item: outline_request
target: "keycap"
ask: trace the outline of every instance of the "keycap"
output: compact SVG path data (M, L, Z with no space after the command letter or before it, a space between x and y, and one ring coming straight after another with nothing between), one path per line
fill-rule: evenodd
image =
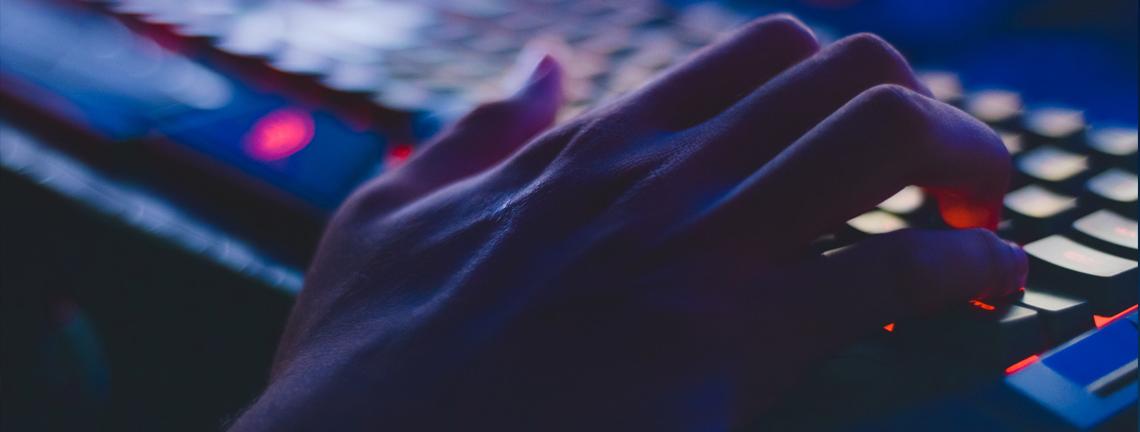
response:
M1070 144L1080 138L1086 126L1083 113L1077 110L1061 107L1047 107L1030 111L1024 118L1024 127L1036 144L1043 143Z
M1082 174L1088 170L1088 161L1086 156L1061 149L1051 145L1046 145L1023 153L1016 162L1019 172L1029 177L1030 180L1045 184L1057 190L1070 191L1078 190L1080 186L1079 181L1083 179Z
M1066 341L1094 327L1091 308L1086 301L1074 298L1057 293L1040 290L1035 288L1031 289L1027 288L1018 300L1017 304L1037 311L1042 321L1047 345L1053 346Z
M1089 131L1088 146L1094 150L1093 154L1094 158L1101 158L1112 164L1128 169L1135 170L1137 161L1137 130L1133 128L1110 127L1106 128L1095 128Z
M1105 422L1130 409L1134 409L1137 402L1137 384L1135 372L1138 346L1137 342L1138 334L1135 325L1126 320L1119 320L1099 330L1088 333L1041 356L1039 360L1006 377L1005 384L1041 407L1051 412L1078 430L1090 430L1107 426Z
M1010 155L1016 155L1023 151L1026 147L1023 138L1021 134L1003 130L995 129Z
M937 353L944 356L951 356L963 367L993 372L1000 371L1010 364L1045 349L1039 312L1033 309L1011 304L1000 305L975 301L969 305L931 317L897 323L892 332L898 337L900 346L907 350Z
M920 187L914 186L907 186L892 196L880 203L878 207L883 210L899 215L905 215L910 214L920 209L925 201L924 195Z
M1137 262L1105 253L1080 244L1060 235L1052 235L1040 240L1024 245L1024 249L1031 259L1030 270L1030 283L1051 289L1059 290L1089 301L1095 314L1112 314L1137 303Z
M980 120L990 124L1010 124L1019 116L1022 110L1022 103L1019 94L1006 90L994 89L981 91L971 95L966 99L964 107L967 112Z
M1073 222L1073 227L1076 232L1094 240L1100 248L1122 257L1136 257L1138 248L1137 233L1138 225L1136 220L1127 218L1108 210L1099 210Z
M1087 181L1086 186L1096 204L1108 207L1133 217L1136 213L1138 189L1138 180L1135 174L1116 168L1112 168L1091 178Z
M1052 192L1038 185L1032 184L1009 193L1004 198L1004 203L1012 223L1011 233L1017 236L1016 240L1032 240L1066 227L1075 217L1077 202L1076 198Z
M907 222L896 216L885 212L876 210L865 213L852 219L847 222L848 227L851 228L856 236L882 234L894 231L908 227Z
M963 89L959 77L955 73L944 71L927 71L919 74L919 78L928 89L930 89L936 99L945 103L954 104L958 103L962 97Z

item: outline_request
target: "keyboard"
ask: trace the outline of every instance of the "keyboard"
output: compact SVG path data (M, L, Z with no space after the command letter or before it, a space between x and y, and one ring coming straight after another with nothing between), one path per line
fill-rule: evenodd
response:
M10 107L0 112L5 119L50 140L67 154L36 146L5 143L4 154L40 154L77 159L77 163L3 164L4 169L57 180L39 181L97 209L115 205L118 199L90 191L116 189L115 174L154 185L159 194L190 208L183 228L157 231L173 242L187 243L187 232L231 232L199 250L226 251L216 244L246 244L226 238L248 237L244 257L276 284L293 293L300 284L294 270L307 262L324 219L356 185L407 158L441 124L479 103L497 98L518 79L510 66L540 52L553 52L566 67L567 101L560 122L637 88L661 71L748 20L749 16L715 3L668 4L656 1L543 0L390 2L196 1L130 0L45 2L2 0L6 12L0 16L0 95ZM1027 411L1008 414L1041 417L1058 430L1135 428L1137 393L1137 129L1135 124L1090 124L1078 107L1028 104L1016 89L968 86L953 71L927 70L920 76L938 99L958 107L995 128L1013 157L1015 171L998 234L1023 245L1031 260L1028 284L1015 298L969 302L946 314L884 325L880 335L853 349L858 359L908 359L900 369L928 366L915 374L922 385L894 385L888 399L849 417L861 420L891 411L897 400L959 390L980 383L1000 383L1008 398L1024 400ZM935 203L921 188L911 186L815 242L812 252L826 254L870 236L910 227L944 228ZM862 376L831 408L865 396L874 385L864 364L849 372L850 356L835 361L840 377L823 372L811 389ZM128 216L145 227L148 219L136 212L107 211ZM796 421L775 416L784 429L797 427ZM816 27L824 43L832 39L829 29ZM801 400L820 400L818 392L808 390ZM61 183L60 178L83 178L83 182ZM58 44L61 39L81 41L72 46Z

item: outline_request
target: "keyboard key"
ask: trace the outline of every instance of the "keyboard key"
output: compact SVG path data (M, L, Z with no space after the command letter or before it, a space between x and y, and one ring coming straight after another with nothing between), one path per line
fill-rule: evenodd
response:
M882 211L871 211L856 217L848 221L847 225L859 234L866 235L872 235L886 233L909 227L907 222L896 216Z
M1138 181L1136 175L1117 169L1110 169L1096 176L1089 181L1089 189L1093 192L1101 196L1123 203L1136 203L1138 192L1137 194Z
M1077 201L1074 197L1054 193L1040 186L1031 184L1007 194L1004 199L1005 206L1009 211L1012 226L1010 232L1017 236L1016 240L1032 240L1054 232L1066 226L1075 216Z
M1101 243L1102 249L1111 251L1121 256L1136 256L1138 247L1137 234L1138 225L1136 220L1129 219L1108 210L1100 210L1074 221L1073 226L1077 233L1082 234Z
M1004 145L1010 155L1017 155L1025 149L1025 145L1024 140L1021 134L1000 130L996 130Z
M1018 171L1028 176L1031 180L1043 182L1051 186L1064 190L1073 190L1078 187L1081 174L1086 172L1088 168L1088 162L1086 156L1064 150L1050 145L1037 148L1024 153L1017 161Z
M929 71L919 74L919 78L933 94L937 100L947 103L954 104L960 101L962 97L963 89L959 77L955 74L951 72L941 71Z
M1084 332L1094 328L1091 308L1086 301L1054 293L1033 289L1027 289L1016 304L1036 310L1041 318L1044 330L1046 342L1050 347L1066 341Z
M910 214L920 209L925 201L923 192L918 186L907 186L886 200L879 204L880 209L896 214L901 215Z
M1044 348L1040 314L1033 309L1016 305L996 305L975 301L973 305L933 317L897 323L892 332L897 337L903 349L920 353L929 352L952 357L963 367L983 371L999 371L1011 364L1030 355L1041 352Z
M1086 127L1083 112L1071 109L1059 107L1049 107L1030 111L1024 120L1024 127L1038 143L1070 143L1080 136Z
M1020 215L1036 218L1049 218L1075 207L1076 198L1051 192L1046 189L1036 185L1030 185L1006 194L1004 201L1007 208L1016 212Z
M1136 175L1116 168L1112 168L1089 179L1086 185L1087 189L1092 193L1092 197L1098 204L1112 208L1122 213L1132 215L1136 214L1138 187L1138 180Z
M1030 284L1071 293L1078 297L1089 301L1095 314L1111 314L1137 303L1137 262L1107 254L1080 244L1060 235L1053 235L1025 245L1024 249L1031 258L1030 277Z
M1017 118L1022 110L1022 104L1020 96L1015 92L994 89L982 91L971 95L965 102L965 110L978 119L990 124L1008 124Z
M1125 168L1136 169L1137 141L1137 129L1111 127L1094 129L1089 132L1088 146L1094 150L1094 157L1101 157L1117 165Z
M1006 378L1006 385L1064 420L1078 430L1106 429L1106 422L1129 409L1134 409L1137 402L1137 389L1135 373L1138 334L1135 325L1125 320L1120 320L1095 332L1091 332L1044 355L1040 359Z

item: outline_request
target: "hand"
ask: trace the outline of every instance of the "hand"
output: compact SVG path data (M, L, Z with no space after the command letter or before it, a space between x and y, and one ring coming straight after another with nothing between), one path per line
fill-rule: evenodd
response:
M820 50L810 31L789 16L774 16L756 21L634 93L543 134L561 104L560 66L544 57L525 88L511 98L477 108L404 165L363 187L342 206L329 226L282 339L268 390L235 425L235 429L579 429L599 425L619 429L711 429L735 425L769 405L803 373L843 346L889 322L967 301L1012 293L1025 281L1026 255L983 228L937 231L910 229L870 238L829 257L806 254L808 243L912 183L936 192L946 221L960 228L995 224L1010 174L1010 157L992 130L956 109L931 99L898 52L874 35L854 35Z

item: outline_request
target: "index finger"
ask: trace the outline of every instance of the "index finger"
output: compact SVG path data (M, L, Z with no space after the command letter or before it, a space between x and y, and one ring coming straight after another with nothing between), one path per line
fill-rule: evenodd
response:
M955 227L996 227L1011 172L1010 158L999 138L990 128L961 111L897 85L883 85L868 90L822 122L754 174L710 210L710 227L728 227L757 226L754 236L791 247L802 245L873 207L905 186L913 184L928 187L937 193L945 220ZM727 236L740 237L738 229Z

